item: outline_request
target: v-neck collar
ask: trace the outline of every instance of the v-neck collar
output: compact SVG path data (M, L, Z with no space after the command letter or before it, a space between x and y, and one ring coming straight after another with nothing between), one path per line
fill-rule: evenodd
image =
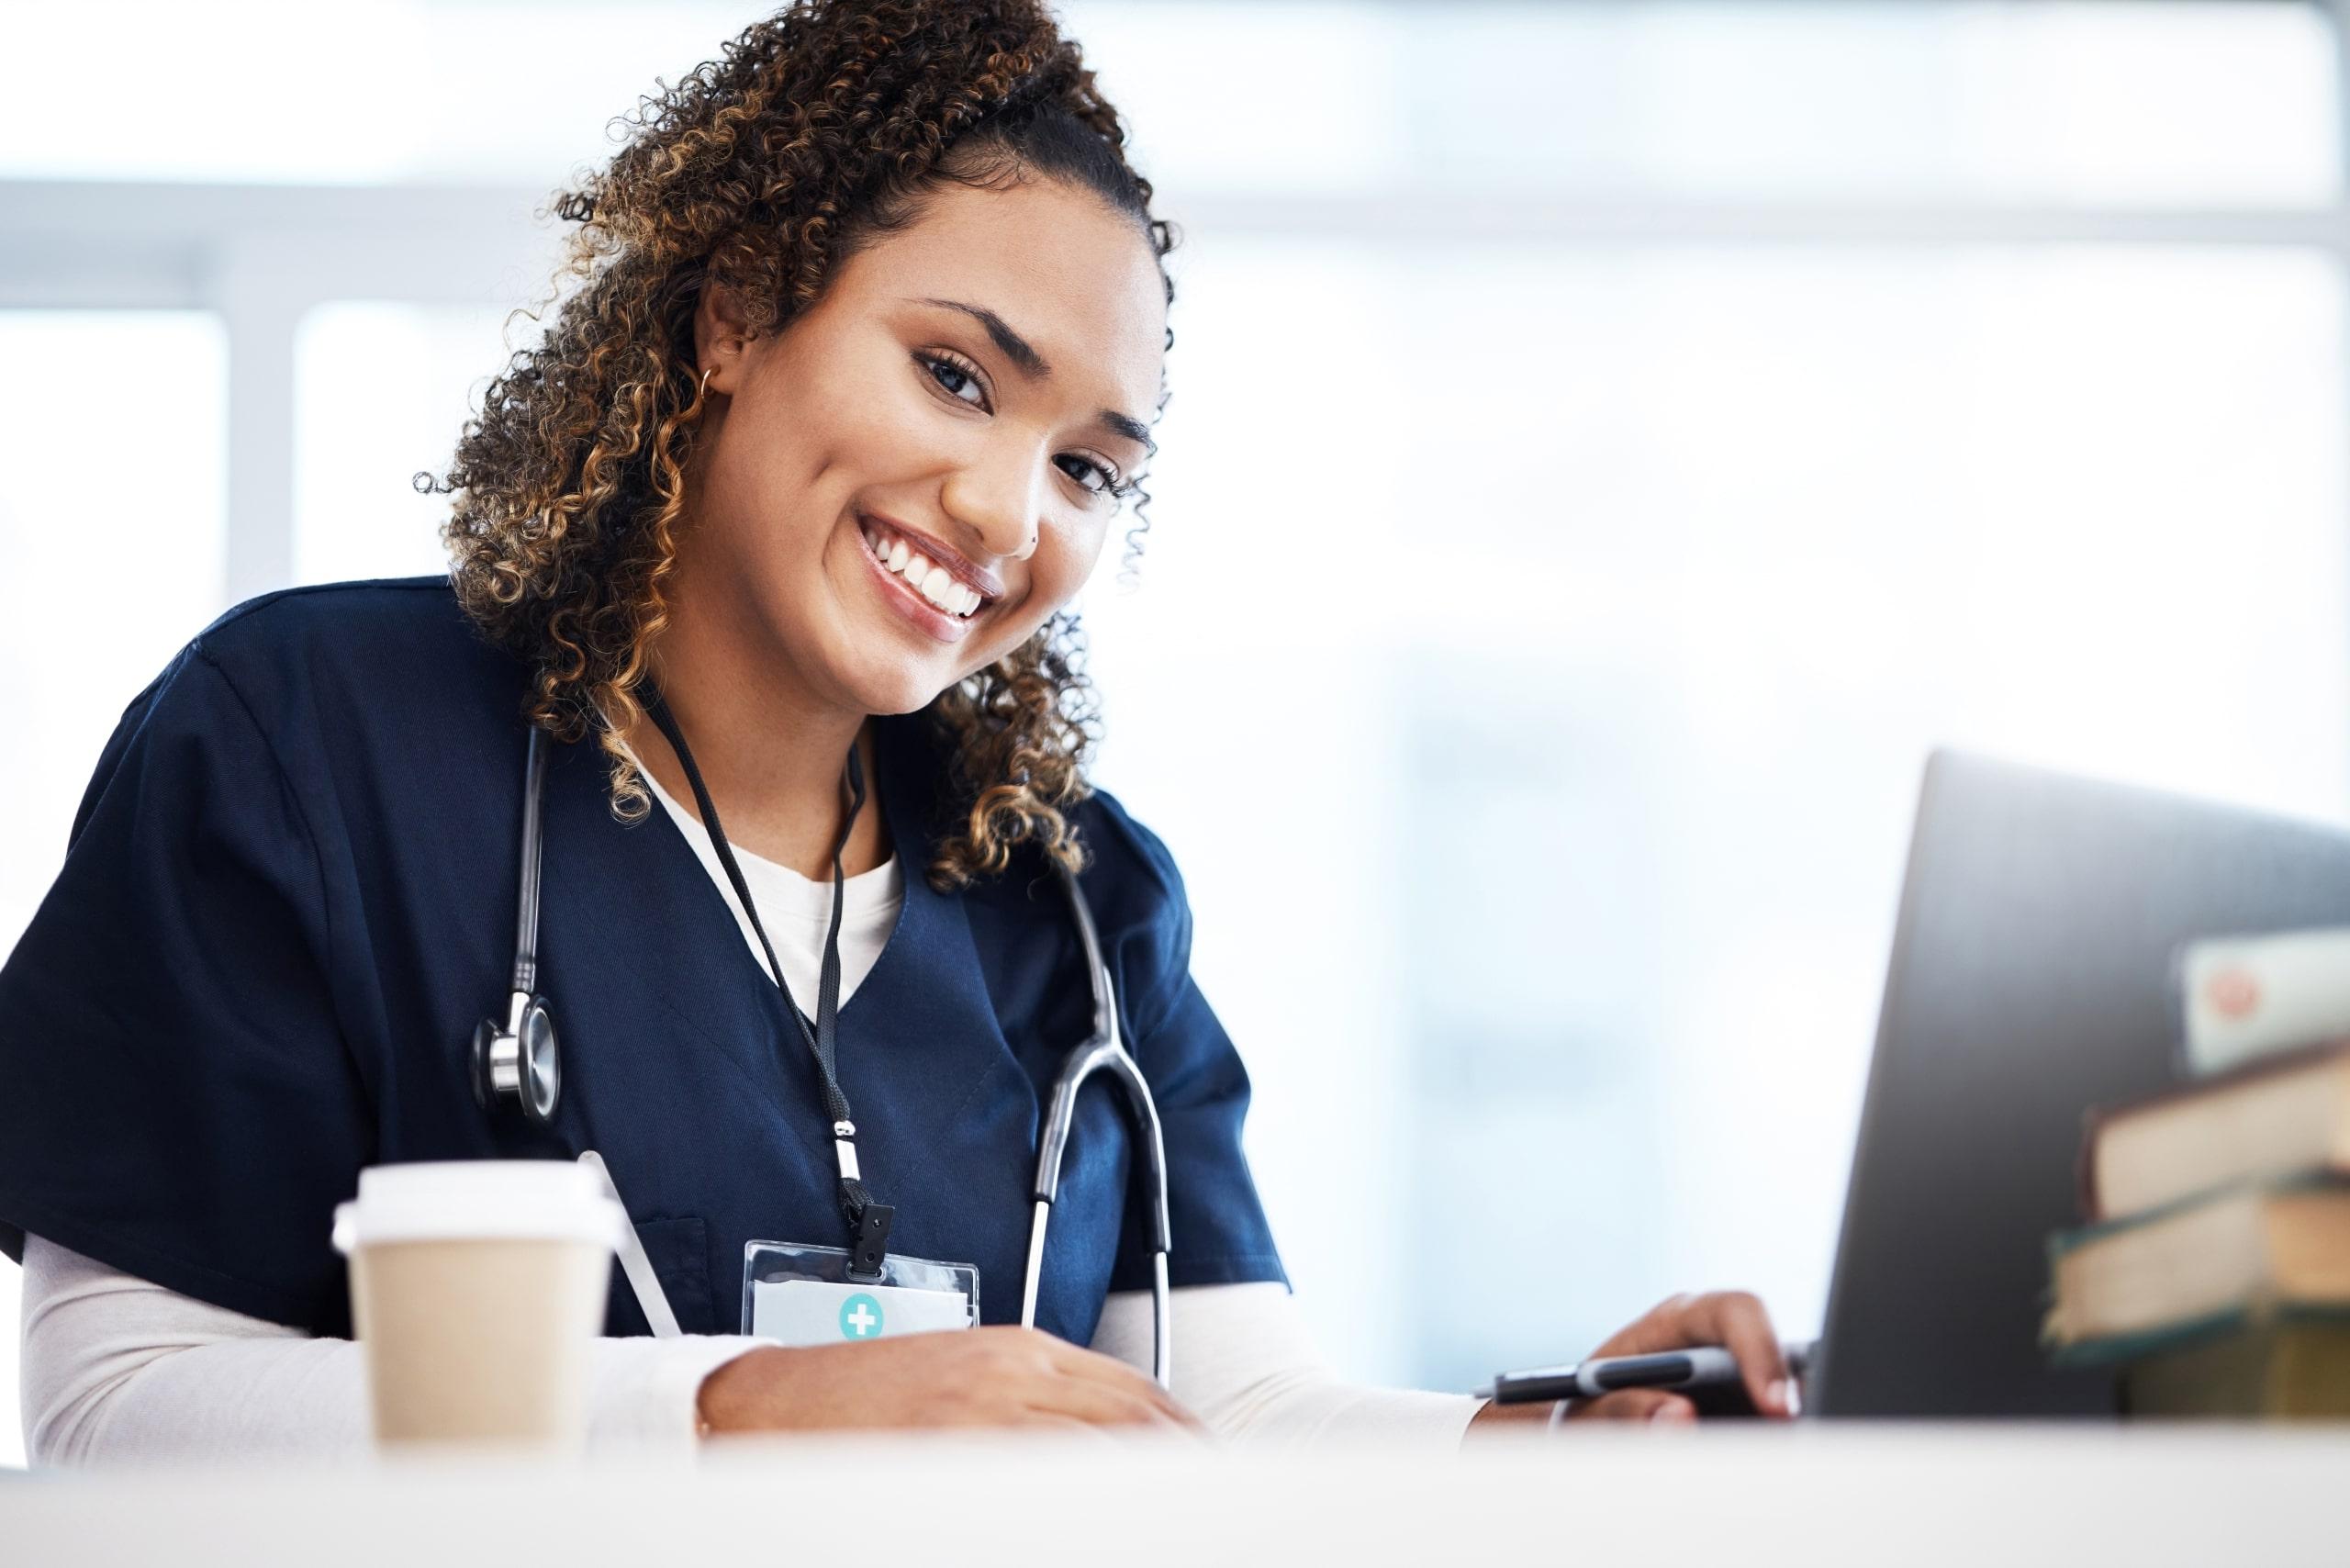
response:
M777 888L789 900L785 908L795 916L822 924L829 914L834 894L831 879L812 880L790 867L734 844L731 848L747 880ZM887 902L894 924L897 901L901 901L905 860L886 842L884 860L869 870L847 876L843 882L844 920L863 924ZM719 889L723 899L733 895L707 829L692 811L676 800L649 771L643 771L639 765L644 785ZM881 812L877 785L872 809ZM775 918L762 904L761 920Z
M879 953L854 995L841 1006L838 1016L845 1024L857 1002L897 981L909 948L925 948L932 944L937 921L946 914L941 897L929 887L924 873L929 853L924 807L932 801L935 777L927 775L928 757L916 726L926 722L918 714L875 718L876 787L892 856L900 862L901 896L897 914Z
M562 1113L570 1131L621 1170L636 1167L677 1182L659 1203L674 1213L713 1216L712 1258L735 1260L748 1238L834 1241L834 1149L804 1043L763 962L749 950L729 905L674 821L616 824L592 742L560 753L549 780L548 927L552 999L566 1021L566 1063L576 1089ZM982 952L977 911L961 894L936 891L924 874L936 835L953 823L941 745L925 714L878 718L875 776L893 852L904 858L903 900L880 955L841 1014L839 1079L857 1115L859 1154L877 1199L900 1208L891 1250L975 1262L990 1281L1019 1280L1026 1226L1000 1220L1027 1213L1041 1103L1002 1014ZM1106 1135L1088 1142L1105 1170L1123 1170L1123 1143ZM713 1277L721 1300L740 1261L720 1262Z
M852 995L840 1004L838 1015L845 1028L861 1001L891 982L908 947L926 945L944 910L944 897L929 887L924 872L929 854L928 809L934 805L936 777L922 727L928 721L920 713L875 716L876 793L890 842L890 855L900 862L902 895L894 920L873 965ZM729 966L756 980L770 999L771 1020L797 1042L798 1029L763 958L743 938L732 903L680 823L656 801L661 856L691 864L696 890L688 901L713 912L733 937ZM812 1006L815 998L794 998L792 1004ZM875 1009L869 1004L856 1014L860 1020Z

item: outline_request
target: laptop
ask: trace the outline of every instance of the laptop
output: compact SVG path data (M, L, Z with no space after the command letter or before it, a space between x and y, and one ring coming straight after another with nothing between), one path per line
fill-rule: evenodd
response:
M2051 1232L2079 1224L2076 1170L2086 1110L2175 1082L2179 1021L2173 967L2179 944L2196 936L2350 923L2350 835L2315 824L1940 751L1927 764L1821 1337L1805 1382L1808 1413L1832 1417L2099 1417L2114 1413L2111 1378L2101 1373L2052 1371L2037 1337L2050 1279L2044 1244Z

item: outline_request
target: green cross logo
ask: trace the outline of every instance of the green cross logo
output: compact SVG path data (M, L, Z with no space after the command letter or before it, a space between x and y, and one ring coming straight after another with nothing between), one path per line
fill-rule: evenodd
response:
M883 1316L880 1305L871 1294L860 1292L848 1297L843 1304L839 1316L840 1327L844 1338L853 1340L875 1338L882 1332Z

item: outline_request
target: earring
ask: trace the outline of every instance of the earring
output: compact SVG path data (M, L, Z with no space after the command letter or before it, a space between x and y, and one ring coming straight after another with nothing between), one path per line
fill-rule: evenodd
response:
M698 390L698 402L706 399L708 381L716 369L713 365L706 368L702 374Z

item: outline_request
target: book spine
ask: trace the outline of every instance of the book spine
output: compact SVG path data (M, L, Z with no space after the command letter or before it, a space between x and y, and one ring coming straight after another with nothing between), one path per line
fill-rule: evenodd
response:
M2083 1134L2079 1142L2076 1163L2076 1188L2078 1211L2086 1222L2094 1225L2106 1220L2098 1172L2098 1148L2104 1128L2113 1117L2112 1107L2093 1106L2083 1114Z

